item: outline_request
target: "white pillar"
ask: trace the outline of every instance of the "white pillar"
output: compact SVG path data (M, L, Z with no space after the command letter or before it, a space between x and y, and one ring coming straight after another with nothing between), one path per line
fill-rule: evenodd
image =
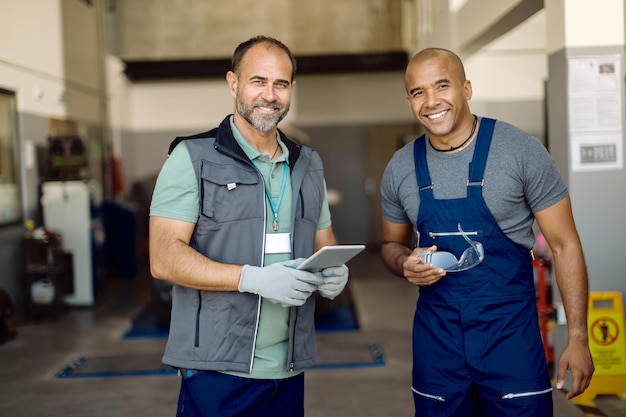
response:
M616 291L626 293L623 240L626 235L626 175L624 165L624 0L604 0L600 3L581 0L545 0L547 28L548 69L547 96L547 145L569 188L575 218L586 259L591 291ZM554 340L557 359L564 348L567 340L566 326L557 323ZM561 302L555 290L555 305Z

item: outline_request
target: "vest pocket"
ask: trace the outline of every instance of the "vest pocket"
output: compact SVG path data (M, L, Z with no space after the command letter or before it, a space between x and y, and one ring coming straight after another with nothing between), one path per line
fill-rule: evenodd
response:
M262 216L263 205L259 204L258 197L259 178L256 172L244 169L233 164L221 165L202 160L200 192L201 214L217 223L223 223L238 220L250 219Z
M302 186L299 192L296 209L297 216L303 219L317 224L324 199L324 185L323 170L314 170L307 172L303 180Z

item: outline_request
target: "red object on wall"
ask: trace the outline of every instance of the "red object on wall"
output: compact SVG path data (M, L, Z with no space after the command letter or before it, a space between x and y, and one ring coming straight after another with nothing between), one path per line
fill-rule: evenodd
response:
M111 157L111 176L112 192L114 196L116 196L123 191L124 186L123 183L122 165L121 160L115 157Z

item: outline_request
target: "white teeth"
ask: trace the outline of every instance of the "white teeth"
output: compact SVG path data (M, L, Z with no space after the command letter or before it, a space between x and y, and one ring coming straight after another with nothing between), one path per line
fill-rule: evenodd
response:
M441 112L436 114L430 115L427 117L432 120L440 118L444 116L446 112L447 111L443 111Z

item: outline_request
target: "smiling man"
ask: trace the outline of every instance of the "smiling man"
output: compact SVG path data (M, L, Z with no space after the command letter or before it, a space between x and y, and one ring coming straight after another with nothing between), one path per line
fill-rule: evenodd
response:
M473 115L468 106L473 92L460 58L449 50L430 48L417 53L408 64L405 77L408 104L415 118L427 133L396 152L385 171L381 187L383 212L383 260L390 271L421 288L413 324L413 393L416 416L503 416L548 417L553 415L552 389L538 324L531 250L534 244L533 223L537 223L552 251L557 284L563 300L568 324L568 343L558 363L557 388L563 387L567 372L571 372L572 386L566 398L572 398L586 390L594 370L588 345L587 326L588 279L580 240L574 223L568 191L547 151L537 139L507 123Z
M235 113L225 118L216 129L192 136L176 138L170 146L169 155L158 176L150 209L150 264L153 277L173 283L170 331L163 359L163 363L179 369L182 379L176 416L274 416L301 417L304 413L304 368L314 365L316 358L313 291L332 299L342 291L348 279L348 267L329 268L317 273L295 269L302 261L323 246L336 244L327 199L322 161L317 153L288 139L276 126L289 111L297 62L288 48L276 39L258 36L240 44L234 52L231 71L225 76L235 103Z

